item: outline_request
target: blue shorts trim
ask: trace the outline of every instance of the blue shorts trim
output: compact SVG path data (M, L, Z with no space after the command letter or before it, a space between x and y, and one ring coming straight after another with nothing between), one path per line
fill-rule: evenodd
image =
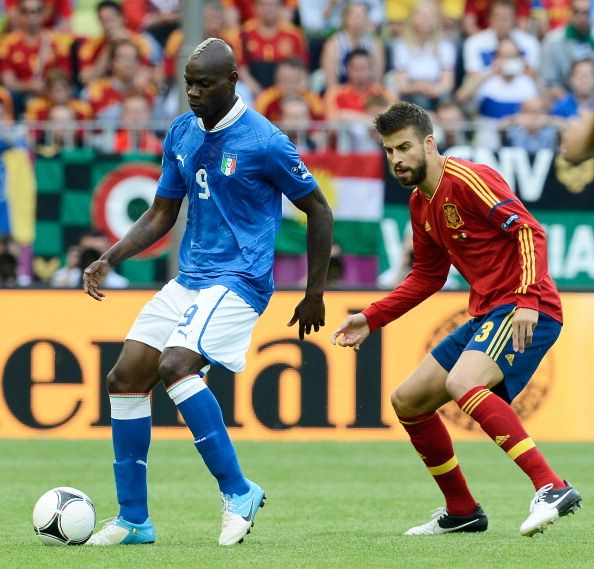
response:
M524 388L538 367L546 353L558 338L563 325L544 313L539 313L539 320L534 332L532 343L523 353L513 352L512 335L512 320L516 309L515 305L501 305L483 316L471 319L443 339L431 352L440 365L448 372L452 369L462 353L467 350L475 350L483 352L496 362L504 374L503 381L491 390L510 403Z

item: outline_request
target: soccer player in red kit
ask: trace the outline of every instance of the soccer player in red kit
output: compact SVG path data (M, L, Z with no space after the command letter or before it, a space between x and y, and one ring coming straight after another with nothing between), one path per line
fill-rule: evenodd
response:
M522 535L531 536L546 529L553 521L576 510L582 504L579 492L554 472L525 430L510 403L525 386L545 354L558 337L563 322L559 295L547 269L545 232L497 172L488 166L439 155L428 113L416 105L399 101L375 119L376 129L382 137L384 150L400 184L414 188L410 200L414 261L410 274L389 294L360 313L349 316L332 336L331 343L357 350L370 333L396 319L442 288L451 265L455 266L470 284L469 314L474 317L441 341L392 395L392 404L397 416L445 498L445 504L428 523L409 529L405 535L435 535L453 532L474 532L487 530L487 516L470 491L454 453L450 435L436 410L453 399L530 478L536 490L528 516L519 528Z

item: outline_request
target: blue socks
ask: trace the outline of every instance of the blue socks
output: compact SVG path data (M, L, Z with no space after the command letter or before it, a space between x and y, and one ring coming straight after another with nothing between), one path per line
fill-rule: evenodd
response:
M177 406L194 437L194 444L201 455L207 467L218 482L220 490L225 494L233 494L242 495L249 492L250 488L240 468L234 448L227 431L218 402L199 375L193 375L183 378L169 387L167 392Z
M112 435L115 460L113 465L116 485L117 497L120 508L119 515L129 522L139 524L144 523L148 516L147 489L147 459L151 433L151 412L149 396L145 394L111 394L110 398L112 421Z

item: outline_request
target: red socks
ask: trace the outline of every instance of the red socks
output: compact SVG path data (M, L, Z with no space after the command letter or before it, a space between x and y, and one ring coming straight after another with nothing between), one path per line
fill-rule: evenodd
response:
M449 513L455 515L469 515L475 510L477 503L471 494L454 452L450 436L438 413L428 413L416 417L408 418L397 417L409 435L413 445L444 495L446 500L446 508Z
M529 476L537 490L548 483L552 483L554 488L560 488L565 487L565 483L556 475L524 429L519 418L511 406L484 386L480 386L472 389L459 399L457 403L461 410L473 418L490 438L507 453L510 458Z

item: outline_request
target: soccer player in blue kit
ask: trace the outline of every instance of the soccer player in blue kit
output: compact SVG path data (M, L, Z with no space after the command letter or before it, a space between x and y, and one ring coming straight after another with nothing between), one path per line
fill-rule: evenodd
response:
M212 363L237 373L242 370L254 326L267 305L273 290L274 241L281 220L281 196L283 192L307 217L308 278L304 296L287 325L298 323L300 339L325 324L324 290L332 240L332 214L324 196L287 137L260 114L248 108L234 92L238 76L233 52L223 40L208 38L194 50L185 67L186 90L191 111L174 119L165 138L162 172L153 204L123 238L84 271L83 290L97 301L103 298L99 285L111 267L149 247L174 226L184 197L188 197L188 218L179 253L179 273L146 304L128 333L121 354L107 378L111 409L115 483L120 510L117 517L90 538L89 545L141 544L155 542L155 532L147 506L147 459L151 430L150 390L161 379L193 435L195 445L220 488L224 508L219 545L232 545L242 541L253 525L255 515L265 498L264 489L244 476L222 417L220 406L202 378Z

